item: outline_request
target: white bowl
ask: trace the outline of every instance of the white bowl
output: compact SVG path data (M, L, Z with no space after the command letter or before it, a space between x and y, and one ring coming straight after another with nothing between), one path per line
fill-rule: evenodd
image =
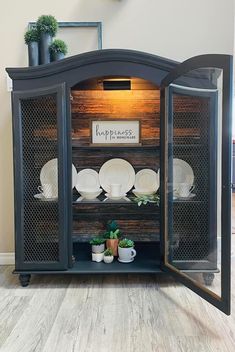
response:
M97 189L99 190L88 190L90 191L86 190L86 191L79 190L79 192L84 199L90 200L94 199L99 196L102 192L103 190L101 189Z
M133 189L132 191L136 196L151 195L155 194L157 192L153 190L146 190L142 189L144 190L138 189Z

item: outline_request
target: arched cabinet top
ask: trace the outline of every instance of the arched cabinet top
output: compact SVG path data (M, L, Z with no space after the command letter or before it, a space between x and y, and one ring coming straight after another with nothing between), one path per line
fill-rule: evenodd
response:
M66 82L71 87L79 82L90 78L113 75L132 76L138 77L149 80L158 85L160 85L161 80L175 67L177 66L178 62L148 53L138 51L122 49L103 49L89 52L66 58L60 61L34 67L18 68L7 68L6 70L13 81L13 85L14 89L23 89L27 80L27 86L32 79L30 86L39 86L53 83Z

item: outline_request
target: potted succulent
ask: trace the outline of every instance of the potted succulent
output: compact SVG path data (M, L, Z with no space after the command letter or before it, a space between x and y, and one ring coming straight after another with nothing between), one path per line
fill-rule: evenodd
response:
M118 228L116 221L112 220L114 221L110 221L107 225L107 230L104 235L104 236L106 239L106 246L107 248L111 248L113 252L113 255L116 256L118 255L118 246L120 234L120 230Z
M39 38L39 34L36 28L32 28L27 31L24 36L25 43L28 47L28 62L29 66L37 66L39 63L39 51L38 46Z
M105 239L100 237L94 237L90 242L90 243L92 246L92 252L95 253L100 253L104 252L105 246Z
M58 29L58 25L57 21L53 16L49 15L43 15L38 18L38 19L36 23L36 27L38 32L40 35L40 63L43 64L50 63L50 57L49 46L50 46L52 42L52 38L56 35Z
M112 263L114 259L112 248L107 248L104 252L104 257L103 259L105 263Z
M135 256L136 256L136 252L134 248L134 243L132 240L125 238L119 242L118 248L118 252L119 256L118 260L123 263L129 263L133 261Z
M63 40L59 39L55 39L51 45L50 45L49 49L52 61L55 61L63 59L67 53L68 50L67 47L66 43Z

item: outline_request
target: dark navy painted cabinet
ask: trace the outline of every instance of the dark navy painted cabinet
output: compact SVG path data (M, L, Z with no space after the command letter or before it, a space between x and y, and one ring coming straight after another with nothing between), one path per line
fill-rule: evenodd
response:
M13 113L16 258L15 273L19 273L21 284L27 287L31 274L81 273L113 274L124 273L169 273L225 313L230 314L230 275L231 129L231 57L227 55L202 55L181 63L137 51L115 49L111 50L100 50L75 56L53 63L36 67L6 69L13 82ZM133 201L107 202L103 193L94 201L78 201L79 195L72 179L72 163L79 172L87 167L99 171L103 163L113 158L122 158L131 163L136 172L148 168L160 173L160 207L154 204L138 207ZM137 255L133 263L123 264L116 260L111 264L91 262L90 237L104 233L107 222L112 219L116 220L123 234L135 241ZM140 143L136 145L93 145L91 138L91 120L126 120L140 120ZM48 162L50 176L55 180L54 191L58 197L45 200L40 198L38 187L45 182L45 166ZM130 201L133 195L131 191L127 195Z

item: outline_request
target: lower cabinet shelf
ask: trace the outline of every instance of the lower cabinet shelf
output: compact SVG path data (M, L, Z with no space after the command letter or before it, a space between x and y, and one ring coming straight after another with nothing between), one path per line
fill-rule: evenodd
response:
M139 242L135 243L135 249L137 253L135 260L131 263L125 264L118 261L116 256L112 264L107 264L103 262L98 263L91 261L91 246L87 243L81 243L77 242L73 244L73 254L75 258L75 262L73 263L73 267L69 269L70 272L87 273L101 274L103 273L107 274L118 273L157 273L161 272L160 265L160 246L159 242L152 242L148 243L144 242Z

